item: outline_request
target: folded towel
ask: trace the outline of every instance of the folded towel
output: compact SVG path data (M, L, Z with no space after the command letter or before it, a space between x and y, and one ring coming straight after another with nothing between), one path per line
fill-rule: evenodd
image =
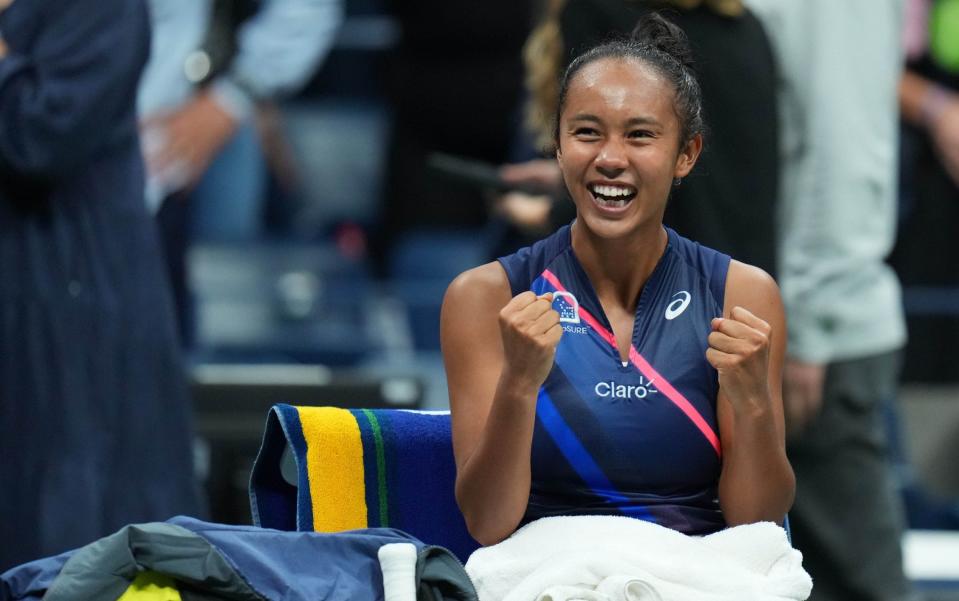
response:
M542 598L554 601L578 599L649 601L769 601L806 600L813 582L801 566L802 554L791 547L783 528L768 522L734 527L703 537L691 537L650 522L619 516L574 516L544 518L524 526L503 543L474 551L465 566L477 589L481 601L516 601Z
M479 546L469 535L454 497L455 469L448 412L429 412L398 410L349 410L331 407L297 407L281 404L273 407L269 414L263 442L251 476L251 503L255 525L279 529L330 532L369 527L391 527L405 531L427 543L446 547L462 559ZM283 452L289 446L296 464L297 485L293 486L283 478L280 465Z
M632 576L622 575L615 575L604 578L595 588L585 585L561 585L551 587L538 596L535 601L662 601L662 598L654 588L645 582Z

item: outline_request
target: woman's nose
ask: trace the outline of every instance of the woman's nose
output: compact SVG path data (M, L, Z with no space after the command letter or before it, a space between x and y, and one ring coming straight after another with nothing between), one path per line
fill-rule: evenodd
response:
M622 171L626 169L628 162L622 145L614 140L610 140L603 145L596 159L595 164L597 169L604 177L613 178L619 175Z

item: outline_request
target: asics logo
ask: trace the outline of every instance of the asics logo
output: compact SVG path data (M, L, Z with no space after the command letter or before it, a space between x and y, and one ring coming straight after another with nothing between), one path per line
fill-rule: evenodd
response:
M691 299L690 293L686 291L680 291L673 295L674 300L667 305L664 316L666 320L672 320L681 315L686 309L690 303Z

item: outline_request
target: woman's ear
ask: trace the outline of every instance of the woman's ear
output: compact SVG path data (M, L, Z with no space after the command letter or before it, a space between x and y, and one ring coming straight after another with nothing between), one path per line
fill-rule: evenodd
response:
M703 145L703 138L701 134L697 134L692 138L681 148L677 158L674 174L674 178L682 178L689 174L701 153Z

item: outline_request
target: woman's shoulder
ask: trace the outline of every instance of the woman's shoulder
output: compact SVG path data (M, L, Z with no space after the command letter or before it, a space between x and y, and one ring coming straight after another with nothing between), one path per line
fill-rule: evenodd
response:
M497 260L465 271L457 276L449 285L444 300L444 311L453 310L457 312L464 311L469 314L502 308L512 298L510 282L502 265Z
M757 314L767 314L771 312L782 313L782 301L777 283L767 272L760 268L735 260L731 260L729 266L725 289L725 299L724 304L728 311L737 306L742 306Z
M496 260L465 271L455 278L448 287L443 306L466 307L468 311L482 311L493 308L500 309L514 296L528 289L532 282L552 260L570 245L569 226L565 225L547 237Z
M469 291L486 293L509 289L509 282L506 272L499 261L492 261L460 273L450 284L448 291L465 292Z
M775 279L761 268L732 258L727 254L684 237L669 229L671 245L687 264L708 281L713 297L719 306L729 309L737 305L747 307L781 305L779 289Z
M750 287L769 288L778 288L774 278L763 269L731 258L727 278L731 285Z

